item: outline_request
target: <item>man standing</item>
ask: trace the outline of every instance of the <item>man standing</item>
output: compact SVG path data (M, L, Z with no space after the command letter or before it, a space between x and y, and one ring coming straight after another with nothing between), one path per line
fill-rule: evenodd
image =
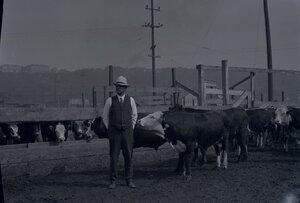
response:
M133 132L137 119L137 111L136 104L133 98L125 94L128 86L127 80L124 76L119 76L114 84L116 89L116 95L108 98L106 101L103 112L103 121L108 130L109 137L110 151L110 177L111 183L109 186L110 190L116 187L117 171L117 165L119 157L120 149L122 149L122 151L125 163L125 175L127 186L131 188L135 188L136 187L132 181L133 172L132 165L133 138Z

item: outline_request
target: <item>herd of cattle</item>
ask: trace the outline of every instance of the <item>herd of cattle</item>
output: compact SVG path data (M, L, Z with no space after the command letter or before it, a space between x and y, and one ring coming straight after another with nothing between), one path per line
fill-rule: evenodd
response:
M184 172L187 178L191 178L191 166L196 163L202 164L206 162L206 152L209 147L213 146L217 156L217 167L227 167L227 154L229 148L238 150L238 161L243 161L247 159L248 155L247 144L252 141L261 148L267 145L282 144L283 150L288 151L288 145L292 134L300 129L300 109L295 107L280 106L276 107L246 109L238 108L232 108L224 110L202 110L175 106L164 112L157 112L150 114L140 113L137 125L134 131L134 148L147 147L157 149L166 142L169 142L171 146L179 152L179 159L176 171L180 173ZM64 141L85 139L88 141L95 137L104 138L108 138L107 130L100 116L92 120L78 121L72 121L42 122L0 123L0 145L37 142L46 141L55 141L60 142ZM198 158L198 149L201 153L201 159L197 162Z

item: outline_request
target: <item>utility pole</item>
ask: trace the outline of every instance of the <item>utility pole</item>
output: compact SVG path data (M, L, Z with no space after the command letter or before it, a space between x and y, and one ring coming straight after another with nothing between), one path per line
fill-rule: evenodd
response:
M145 8L146 10L150 10L151 14L151 23L147 22L143 25L143 27L147 27L151 28L151 55L149 55L152 59L152 85L154 89L156 86L156 80L155 59L160 57L158 56L156 56L155 53L156 44L155 43L155 29L158 28L162 27L163 25L159 23L156 25L155 26L154 11L160 12L160 7L154 8L153 4L153 0L151 0L151 3L150 8L147 4Z
M268 69L270 72L268 72L268 101L273 101L273 73L270 71L272 71L272 56L271 41L270 28L269 19L268 8L268 4L267 0L263 0L264 8L265 26L266 35L267 51L267 57Z
M4 196L3 184L2 177L2 172L1 167L2 169L1 162L0 160L0 203L4 202L5 199ZM3 6L4 0L0 0L0 44L1 42L1 38L2 28L3 12Z

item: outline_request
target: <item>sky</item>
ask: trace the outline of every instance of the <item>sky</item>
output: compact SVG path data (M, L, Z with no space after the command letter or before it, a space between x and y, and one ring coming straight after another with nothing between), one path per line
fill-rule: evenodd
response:
M20 65L37 64L45 64L51 67L64 68L71 70L82 68L92 68L105 67L110 64L125 67L151 67L150 48L150 29L140 26L150 20L150 12L145 9L145 5L150 4L150 0L132 0L128 1L120 0L4 0L4 9L2 35L0 50L0 64L16 64ZM157 68L168 67L182 67L195 68L196 64L215 65L220 65L222 59L227 59L229 66L253 67L264 68L267 64L263 8L263 0L154 0L155 7L160 6L161 12L156 12L155 21L164 25L155 31L156 45L156 53L161 57L157 59ZM300 0L268 0L271 31L273 62L274 69L289 69L300 70Z

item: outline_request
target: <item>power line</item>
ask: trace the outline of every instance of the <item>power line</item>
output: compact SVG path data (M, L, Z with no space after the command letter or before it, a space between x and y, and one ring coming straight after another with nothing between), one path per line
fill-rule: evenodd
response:
M31 36L34 35L36 36L41 35L63 34L72 34L82 32L99 32L105 30L111 30L126 29L130 30L131 29L138 29L141 27L139 26L118 26L114 27L103 27L85 28L68 29L60 30L56 30L42 31L24 32L3 32L3 36L4 35L7 37L21 37L25 35Z

